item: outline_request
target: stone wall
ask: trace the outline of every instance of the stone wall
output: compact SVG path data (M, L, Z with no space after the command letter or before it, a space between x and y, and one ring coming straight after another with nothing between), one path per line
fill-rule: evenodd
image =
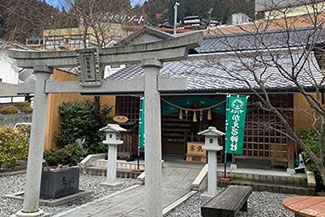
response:
M0 81L0 96L13 96L17 95L17 85L13 84L5 83Z
M13 126L17 123L31 123L32 119L32 114L18 113L19 114L2 115L0 113L0 126L6 125L9 126Z

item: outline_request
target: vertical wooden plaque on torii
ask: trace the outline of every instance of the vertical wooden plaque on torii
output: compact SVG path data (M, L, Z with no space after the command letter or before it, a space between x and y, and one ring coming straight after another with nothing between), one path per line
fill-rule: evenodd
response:
M84 50L78 50L79 55L78 58L80 77L80 85L86 87L96 87L101 86L101 78L99 68L99 64L97 50L95 49L88 49Z

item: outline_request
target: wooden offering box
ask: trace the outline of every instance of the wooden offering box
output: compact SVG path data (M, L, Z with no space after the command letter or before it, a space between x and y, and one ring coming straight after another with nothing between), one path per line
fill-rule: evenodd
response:
M200 163L205 164L207 159L206 152L203 148L204 142L188 142L187 144L187 148L186 161L190 163Z

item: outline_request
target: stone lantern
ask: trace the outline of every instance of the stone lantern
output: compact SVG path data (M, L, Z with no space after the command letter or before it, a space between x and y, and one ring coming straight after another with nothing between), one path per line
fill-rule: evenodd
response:
M217 191L217 151L220 151L224 148L218 144L218 137L226 135L222 132L213 127L210 126L209 128L205 130L198 133L198 135L206 136L205 137L205 144L202 148L208 152L208 191L204 194L202 195L209 197L213 197L216 195Z
M107 182L102 183L103 185L112 186L117 186L121 185L121 183L117 183L116 180L116 171L117 151L117 146L123 144L123 141L121 141L121 137L120 132L124 132L128 130L122 128L117 124L108 124L107 126L100 129L100 131L102 131L106 133L106 140L103 141L103 143L108 145L108 152L107 173Z

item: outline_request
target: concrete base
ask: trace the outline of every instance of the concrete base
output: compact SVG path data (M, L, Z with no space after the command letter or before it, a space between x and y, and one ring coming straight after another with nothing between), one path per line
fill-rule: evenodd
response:
M48 217L51 215L48 213L44 213L44 211L40 210L36 211L38 212L30 213L24 213L22 210L20 211L14 215L10 216L13 217Z
M238 169L237 166L237 164L231 164L230 166L230 170L234 170Z
M291 175L295 175L296 173L295 169L293 169L287 168L287 173Z
M57 217L84 217L93 215L102 216L112 217L117 216L140 217L154 217L145 215L144 205L145 199L145 186L135 185L123 191L116 192L107 196L81 206L75 208L66 212L57 214ZM191 189L191 184L195 176L199 173L198 169L170 167L166 167L163 169L164 185L162 188L162 214L168 213L172 209L176 208L180 201L186 200L191 194L190 187ZM124 204L120 204L122 200Z
M163 215L167 215L180 205L183 203L195 194L198 192L196 191L192 191L188 193L182 197L170 204L166 207L163 208Z
M207 199L210 199L214 197L215 196L217 195L212 195L207 193L209 192L205 192L201 194L201 196Z
M104 183L100 183L101 186L114 187L119 187L124 184L120 182L111 183L105 182Z
M208 164L206 164L201 170L200 172L192 183L192 190L200 191L207 188L208 183L207 179L208 169Z
M142 184L145 184L145 172L142 172L137 178L137 180L142 182Z
M75 194L71 195L56 199L52 199L48 200L42 199L39 200L39 205L43 206L47 206L51 207L58 206L72 202L79 199L83 198L92 194L94 192L92 191L87 191L79 190L79 192ZM10 195L5 195L5 198L8 198L23 201L24 199L24 192L20 192Z

